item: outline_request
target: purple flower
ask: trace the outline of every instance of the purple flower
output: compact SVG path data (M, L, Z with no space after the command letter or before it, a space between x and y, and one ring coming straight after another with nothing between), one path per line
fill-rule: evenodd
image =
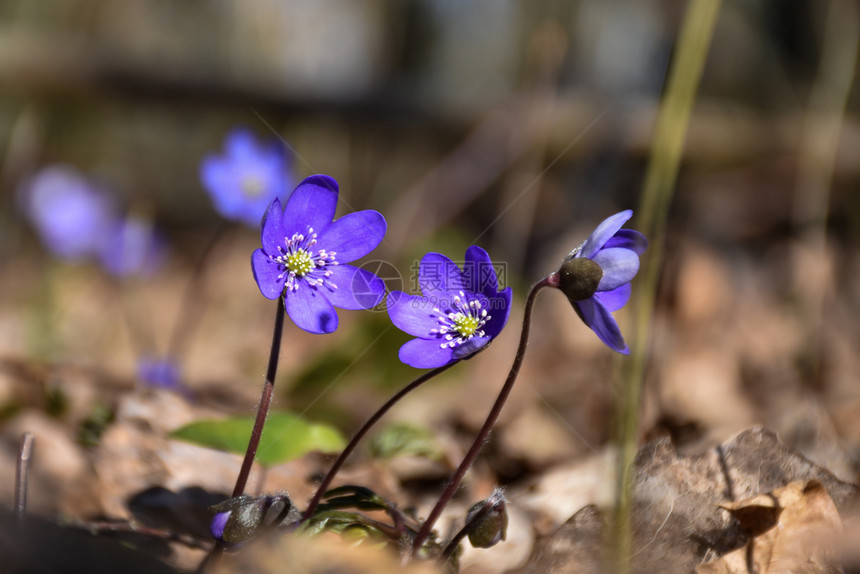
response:
M556 275L557 287L565 293L579 316L609 348L623 354L629 354L629 350L611 313L623 307L629 300L631 293L631 281L639 270L639 257L648 246L647 239L640 232L620 228L634 213L627 209L604 220L586 240L567 256Z
M225 527L233 511L225 511L215 514L210 523L210 531L213 537L219 542L223 540Z
M252 227L258 227L265 210L274 198L284 199L291 183L290 167L284 147L280 142L273 141L261 142L248 129L240 128L231 132L226 139L224 155L208 155L202 162L200 172L201 181L213 200L217 211L225 218L242 222Z
M400 361L417 368L434 368L446 365L454 361L467 358L486 346L503 330L509 316L512 297L511 287L498 291L497 275L487 252L478 246L471 246L466 252L463 270L448 258L438 253L429 253L424 256L419 266L419 285L424 297L394 291L388 296L388 313L395 326L416 338L404 344L399 351Z
M96 255L115 220L114 208L109 197L90 183L76 170L68 166L57 165L44 168L22 188L22 206L41 236L44 245L60 258L68 260L76 260Z
M336 330L339 320L333 307L345 309L369 309L380 303L384 296L385 288L383 281L370 272L346 264L367 254L380 243L386 231L386 223L382 215L372 210L354 212L333 222L338 196L338 184L333 178L323 175L315 175L307 178L296 187L282 212L280 200L275 199L266 212L261 233L262 247L252 254L252 266L255 279L263 295L272 300L284 295L286 312L296 325L310 333L330 333Z
M139 276L152 274L160 267L166 257L166 247L162 236L158 234L149 220L134 216L129 216L126 220L115 222L111 227L100 249L100 255L102 266L111 274L120 277Z
M138 363L138 378L144 383L150 386L156 387L160 387L172 390L180 390L182 387L180 370L178 365L169 359L161 359L153 357L143 357Z

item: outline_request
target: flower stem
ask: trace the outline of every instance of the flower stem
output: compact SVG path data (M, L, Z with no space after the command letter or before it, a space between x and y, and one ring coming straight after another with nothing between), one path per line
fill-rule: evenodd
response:
M469 533L474 527L475 523L484 518L492 509L492 505L484 505L473 518L473 520L464 525L452 538L445 547L439 559L440 562L444 562L450 559L451 557L457 549L460 543Z
M171 362L175 361L183 352L202 316L201 311L204 307L206 296L205 292L201 294L201 290L205 288L206 284L205 278L207 269L211 260L211 255L215 252L214 248L224 236L229 226L226 222L221 222L211 236L198 259L185 287L182 297L178 316L175 322L169 339L165 359Z
M655 133L642 190L638 218L640 228L650 241L650 251L640 270L640 282L630 301L630 308L634 318L634 328L629 339L631 355L622 368L622 388L619 397L618 431L619 453L617 465L616 502L608 553L616 563L606 566L619 574L624 574L632 570L633 537L632 530L633 486L635 481L633 464L638 444L639 414L642 386L647 363L648 341L662 264L668 217L677 181L693 105L722 3L710 0L693 0L687 4L672 57L672 64L656 118Z
M463 477L474 462L479 452L486 441L500 414L517 378L525 354L530 328L531 313L535 297L542 287L553 286L557 284L557 274L553 273L545 277L533 285L527 297L524 314L521 337L515 358L506 380L488 416L466 455L447 484L441 496L414 538L407 560L417 552L428 537L435 523L444 508L456 492Z
M282 337L285 308L284 298L282 294L277 302L277 306L270 353L265 381L255 421L240 471L232 493L233 498L241 496L244 492L262 435L263 429L271 403L274 389L274 381L276 376ZM201 574L216 567L224 551L224 545L217 543L198 566L195 573Z
M243 462L231 497L236 497L243 494L262 435L264 425L267 417L273 394L275 378L277 371L282 335L285 304L283 295L277 300L277 308L266 378L258 408L257 414Z
M454 366L460 361L454 361L448 364L436 368L421 375L395 394L370 417L352 437L318 487L302 516L302 521L306 520L311 517L319 504L322 497L349 456L369 430L394 405L407 394L425 382Z

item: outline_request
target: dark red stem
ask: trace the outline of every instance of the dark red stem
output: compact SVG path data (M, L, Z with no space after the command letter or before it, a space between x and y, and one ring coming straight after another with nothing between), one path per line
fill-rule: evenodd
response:
M460 361L454 361L448 364L429 371L414 380L394 395L371 416L353 436L322 481L303 514L302 521L311 517L319 504L322 497L328 489L336 475L355 448L372 426L386 414L388 410L407 394L425 382L447 370Z
M249 442L237 480L233 490L232 497L243 495L262 435L264 426L271 403L274 389L274 382L277 370L282 337L284 318L284 300L283 295L277 300L277 308L266 378Z
M532 308L536 294L544 287L557 285L557 274L553 273L533 285L527 297L524 314L521 338L516 355L508 376L484 424L477 435L471 447L455 472L449 480L443 493L414 538L410 552L407 559L416 553L427 539L435 523L443 510L455 493L464 475L474 462L498 419L506 401L512 390L520 369L526 349L529 333Z

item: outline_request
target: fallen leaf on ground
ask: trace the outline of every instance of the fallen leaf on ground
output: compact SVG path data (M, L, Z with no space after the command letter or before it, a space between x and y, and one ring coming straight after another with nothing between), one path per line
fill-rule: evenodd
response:
M759 574L776 574L800 572L811 574L843 572L839 566L835 545L842 531L842 524L837 508L820 481L814 480L793 482L769 493L759 495L741 502L720 505L739 521L742 529L753 536L744 546L727 554L716 561L700 565L696 570L697 574L745 574L753 571Z

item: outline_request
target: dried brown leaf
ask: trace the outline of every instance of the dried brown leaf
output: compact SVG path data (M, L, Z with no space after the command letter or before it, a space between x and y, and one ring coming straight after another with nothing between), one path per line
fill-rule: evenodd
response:
M764 495L758 495L742 502L721 505L740 521L743 528L755 535L745 546L733 551L714 562L700 565L695 571L699 574L746 574L750 572L761 574L777 574L801 572L810 574L842 572L837 562L835 543L842 532L842 523L835 505L821 482L814 480L793 482Z

